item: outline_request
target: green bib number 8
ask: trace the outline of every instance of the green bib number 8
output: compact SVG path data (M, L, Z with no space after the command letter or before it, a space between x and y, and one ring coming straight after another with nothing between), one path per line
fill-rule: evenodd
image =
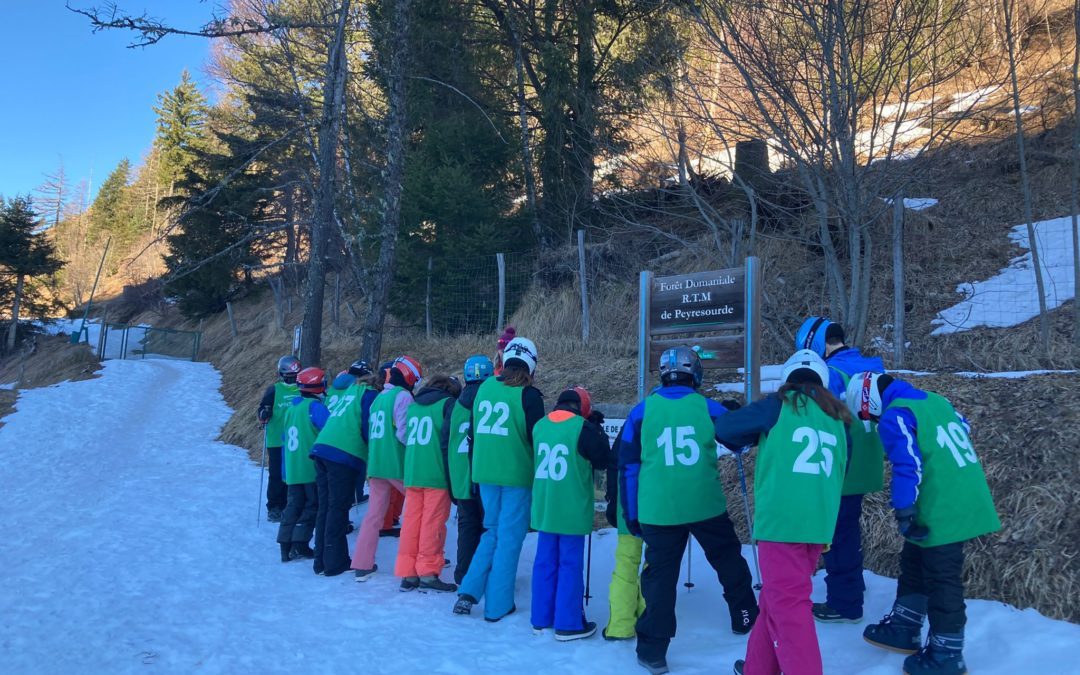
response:
M299 429L294 426L290 426L287 430L287 449L291 452L296 452L299 448Z

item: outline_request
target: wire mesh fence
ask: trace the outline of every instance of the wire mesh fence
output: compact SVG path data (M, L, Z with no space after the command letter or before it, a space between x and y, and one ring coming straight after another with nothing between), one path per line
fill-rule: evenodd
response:
M201 340L201 333L196 331L184 331L156 328L145 325L130 325L109 323L101 333L98 353L102 359L167 358L196 361Z

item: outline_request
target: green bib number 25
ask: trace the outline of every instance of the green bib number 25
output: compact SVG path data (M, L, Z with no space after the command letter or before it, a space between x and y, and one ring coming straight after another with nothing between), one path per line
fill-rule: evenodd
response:
M793 472L814 475L824 474L830 478L834 460L834 451L838 441L837 437L831 433L804 426L796 429L793 434L792 441L798 444L805 444L803 451L798 455L793 466ZM823 458L815 462L810 461L819 449Z

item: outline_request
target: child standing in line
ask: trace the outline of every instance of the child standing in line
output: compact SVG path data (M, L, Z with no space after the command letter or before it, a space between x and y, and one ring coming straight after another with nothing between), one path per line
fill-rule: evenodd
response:
M619 493L630 533L640 534L646 543L644 570L640 580L646 608L636 625L638 663L654 675L669 672L666 657L670 641L676 634L676 590L683 556L691 535L698 541L723 587L734 634L748 634L758 614L749 568L741 553L741 545L727 512L725 495L716 473L715 424L728 410L720 403L699 394L704 371L698 354L686 346L664 350L659 361L661 387L631 410L621 436L619 464Z
M352 562L357 582L367 582L377 571L375 557L379 535L379 530L390 504L391 492L404 493L404 452L407 439L407 411L413 400L412 391L422 375L421 364L409 356L402 356L394 361L383 389L372 404L369 419L369 460L368 465L369 497L368 508L356 541Z
M530 340L518 337L508 343L504 352L505 362L502 376L487 379L479 388L473 408L471 430L473 441L473 479L479 486L484 512L484 532L468 572L461 584L459 598L453 609L455 614L467 615L481 598L486 597L484 609L485 621L496 622L515 611L514 590L520 553L529 525L533 472L532 428L544 415L543 396L532 384L537 361L536 345Z
M472 355L465 361L464 376L465 385L454 406L450 406L442 431L441 440L442 449L448 473L447 481L451 489L451 495L457 506L457 559L454 574L455 583L460 585L467 572L483 531L483 510L476 486L472 481L471 462L472 458L471 427L472 410L477 391L482 383L493 374L494 368L492 361L484 355Z
M266 495L267 521L280 523L287 500L287 489L282 479L282 419L291 402L299 393L296 383L296 377L301 369L299 360L293 356L283 356L278 360L277 367L279 381L266 388L257 411L257 416L264 429L264 443L268 457L268 479Z
M885 374L866 372L853 375L847 390L847 406L862 422L875 422L892 467L891 496L899 531L905 540L900 557L900 573L894 607L883 621L864 630L865 641L888 650L910 654L903 663L907 675L960 675L967 671L962 654L966 621L963 578L964 541L999 530L1001 526L984 473L971 441L969 424L943 396L921 390ZM929 634L925 648L920 642L923 620L929 617Z
M365 468L368 455L368 423L370 408L378 392L373 386L374 376L366 361L359 360L351 364L345 375L352 383L340 388L341 392L335 406L329 407L330 416L316 440L311 452L316 466L319 508L316 520L314 572L328 576L335 576L349 570L350 560L346 536L350 528L348 513L353 503L356 481ZM343 386L347 384L340 375L336 383Z
M404 474L406 497L400 544L394 574L402 579L400 591L410 591L418 588L422 591L455 592L457 585L442 581L439 576L445 561L446 524L450 514L451 501L445 463L440 442L443 427L460 389L458 382L446 376L434 376L417 394L415 400L408 408Z
M719 418L716 427L718 440L738 452L755 443L759 447L754 477L755 506L752 537L758 541L762 587L759 601L760 613L750 636L745 660L736 661L734 668L736 675L822 675L822 665L811 602L812 578L823 550L832 539L836 524L848 459L845 424L851 420L845 405L828 391L829 371L823 359L809 348L793 354L782 367L783 383L778 392Z
M615 551L615 564L609 588L609 623L602 632L604 639L611 641L629 640L634 638L636 621L644 613L645 603L641 593L640 573L643 549L643 542L641 538L630 533L626 526L625 516L618 497L618 459L621 428L608 456L606 488L607 513L606 518L611 527L617 528L618 538Z
M575 387L561 392L554 410L538 422L533 429L534 465L535 469L532 493L531 524L538 532L537 548L533 569L531 619L534 632L542 633L546 628L555 627L555 640L568 641L591 637L596 631L596 623L586 620L582 604L584 590L583 575L586 536L591 535L595 500L593 474L595 468L604 468L609 450L608 440L601 427L589 419L593 414L589 392L581 387Z
M283 425L283 477L288 490L287 502L276 539L280 546L282 563L302 558L312 559L315 555L309 545L313 532L318 508L315 465L309 454L319 432L330 415L320 399L326 388L325 372L318 368L307 368L299 372L296 381L301 395L293 399L284 416Z
M506 347L516 336L516 329L512 326L506 326L503 332L497 340L497 348L494 363L494 374L497 376L501 375L504 364L504 351Z

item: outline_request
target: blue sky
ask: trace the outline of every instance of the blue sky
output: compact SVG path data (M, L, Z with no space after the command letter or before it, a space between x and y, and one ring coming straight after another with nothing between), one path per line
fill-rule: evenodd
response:
M206 92L206 77L203 71L210 49L210 40L170 36L148 48L126 49L134 35L123 31L91 33L87 19L66 9L64 0L2 0L0 10L0 58L5 80L0 102L0 195L10 196L30 192L63 162L72 186L93 174L94 191L124 156L139 165L155 134L155 116L151 108L158 93L176 86L185 67ZM121 10L136 14L146 13L187 28L197 28L212 16L216 4L199 0L115 0ZM72 6L85 7L104 4L104 0L71 0Z

